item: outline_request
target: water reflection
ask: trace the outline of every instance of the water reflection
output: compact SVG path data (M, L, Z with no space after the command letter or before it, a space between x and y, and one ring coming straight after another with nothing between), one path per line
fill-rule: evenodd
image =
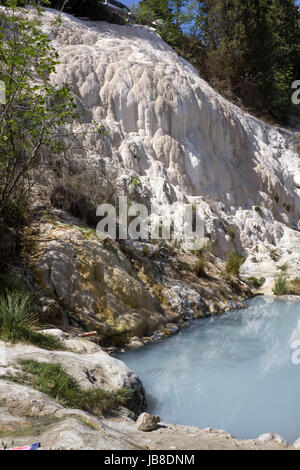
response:
M258 298L250 300L247 309L232 312L216 317L195 321L191 326L165 341L122 355L121 359L140 376L148 393L149 408L154 413L160 414L161 420L204 427L208 426L225 429L240 438L250 438L262 433L271 431L279 433L290 442L300 436L300 366L293 365L291 361L291 345L295 339L300 339L300 304L285 302L264 298Z

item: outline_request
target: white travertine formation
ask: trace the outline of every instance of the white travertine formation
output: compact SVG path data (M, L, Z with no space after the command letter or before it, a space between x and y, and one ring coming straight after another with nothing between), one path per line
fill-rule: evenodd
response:
M276 267L270 256L270 251L276 246L280 255L280 264L286 261L290 264L291 274L296 274L300 258L300 234L290 228L298 221L300 210L300 159L294 148L290 133L268 125L249 115L221 97L204 81L190 64L181 58L151 29L136 25L122 26L98 22L82 21L62 13L62 25L50 26L58 12L48 9L42 16L43 26L53 40L52 44L58 50L61 62L53 79L58 83L67 82L74 87L87 116L84 126L88 129L93 120L102 123L108 131L112 153L105 165L108 171L111 164L118 167L118 182L130 175L139 175L144 193L149 195L152 203L160 205L175 202L200 202L206 214L206 231L214 242L219 254L223 256L235 247L249 255L244 267L247 272L271 274ZM92 160L109 158L101 155L96 136L88 136L83 143L86 157ZM226 233L227 224L235 225L237 235L233 241Z

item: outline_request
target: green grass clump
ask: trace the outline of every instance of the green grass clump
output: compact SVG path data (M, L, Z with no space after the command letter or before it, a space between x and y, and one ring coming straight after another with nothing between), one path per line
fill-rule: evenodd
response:
M32 310L32 297L25 291L16 289L12 290L7 289L5 292L0 294L0 339L4 341L15 343L16 342L27 342L45 349L63 349L61 343L56 339L38 332L34 329L37 327L37 317Z
M283 264L277 268L284 273L287 272L288 268L289 270L289 264L287 263L285 263Z
M287 293L287 289L286 278L282 275L278 277L275 280L274 286L272 290L275 296L276 295L280 295L278 296L286 295Z
M145 257L149 257L150 253L149 247L145 245L143 247L143 256Z
M245 259L244 257L240 255L236 252L231 252L228 256L225 267L226 272L235 276L239 276L240 266L244 263Z
M230 236L231 240L233 241L236 235L236 231L234 226L232 225L228 225L225 229L226 233Z
M21 366L22 372L15 376L7 376L6 378L12 381L31 386L39 391L48 395L69 408L80 409L101 416L107 414L123 405L124 406L128 405L133 397L133 391L129 386L116 391L109 391L99 388L83 389L78 384L70 375L63 370L60 364L41 362L30 359L22 359L17 362Z
M255 288L261 288L265 281L265 278L263 277L259 278L259 279L254 276L252 276L247 279L253 284Z

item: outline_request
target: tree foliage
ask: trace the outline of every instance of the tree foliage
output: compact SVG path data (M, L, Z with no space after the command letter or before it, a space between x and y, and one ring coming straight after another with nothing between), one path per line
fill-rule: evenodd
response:
M291 96L292 92L291 83L299 77L300 45L299 10L294 0L212 0L154 0L156 1L144 0L138 6L139 17L150 23L158 19L158 33L181 54L195 65L203 77L228 98L233 100L259 115L270 115L278 121L286 121L292 109Z
M255 98L271 114L278 120L285 120L289 115L291 108L291 85L296 76L296 71L299 58L299 29L297 21L299 14L294 0L245 0L241 2L237 0L209 0L200 3L200 12L203 16L204 41L208 48L208 60L212 63L210 73L220 80L224 87L241 97L249 106Z
M6 8L0 10L0 79L6 86L6 102L0 106L0 215L12 204L26 196L33 183L30 177L31 169L38 166L43 154L59 151L60 145L56 137L62 127L69 119L74 119L76 112L76 106L73 98L67 86L56 86L49 80L50 74L54 72L58 61L58 54L51 48L50 40L46 34L42 32L39 22L38 12L17 7L17 1L9 0L5 2Z

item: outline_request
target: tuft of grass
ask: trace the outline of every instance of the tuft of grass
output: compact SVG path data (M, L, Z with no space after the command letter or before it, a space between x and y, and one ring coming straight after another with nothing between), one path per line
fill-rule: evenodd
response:
M274 286L272 290L274 294L274 295L278 295L280 296L285 295L289 292L287 292L286 278L282 275L278 277L275 280Z
M4 341L15 343L16 342L27 342L45 349L63 349L61 343L56 339L38 332L35 329L38 322L37 316L32 312L32 297L25 291L16 289L12 290L7 289L5 292L0 294L0 339Z
M131 176L131 184L134 186L140 186L141 184L141 183L140 179L136 176Z
M278 267L279 270L283 273L287 272L288 268L289 268L289 264L287 262Z
M255 288L261 288L265 281L265 278L263 277L259 278L259 279L254 276L252 276L247 279L252 283Z
M195 252L197 259L192 269L195 274L199 277L205 277L206 275L206 270L210 259L212 254L212 250L211 243L209 242L205 244L202 248Z
M274 195L274 199L277 204L278 204L280 200L280 195L279 197L278 193L275 193Z
M245 258L236 252L234 251L229 254L226 262L225 269L228 274L231 274L235 276L239 276L240 267L241 267L245 260Z
M96 415L101 416L109 414L113 410L117 410L121 406L129 405L133 397L133 391L129 386L116 391L109 391L99 388L84 389L79 386L75 379L63 370L60 364L42 362L30 359L22 359L17 362L23 371L15 376L6 376L6 378L12 381L30 386L41 392L46 394L58 401L65 406L76 409L81 409Z
M1 334L9 336L16 334L20 331L30 328L37 322L35 315L31 311L31 299L28 293L16 290L11 291L7 290L0 297L0 320Z
M143 256L145 257L149 257L150 253L149 247L145 245L143 247Z
M230 236L231 240L233 241L236 235L236 231L234 226L232 225L228 225L225 229L226 233Z

